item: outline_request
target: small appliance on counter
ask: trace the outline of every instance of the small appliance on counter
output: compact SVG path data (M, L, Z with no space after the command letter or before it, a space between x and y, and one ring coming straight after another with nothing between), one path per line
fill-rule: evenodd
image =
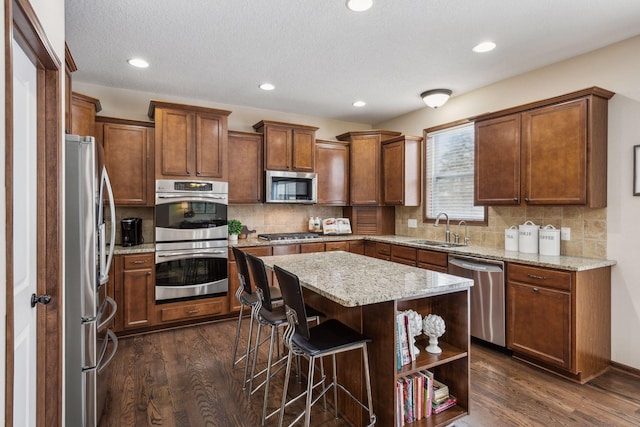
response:
M142 219L135 217L131 217L129 218L123 218L121 221L121 226L122 246L127 247L139 245L143 243L142 230Z

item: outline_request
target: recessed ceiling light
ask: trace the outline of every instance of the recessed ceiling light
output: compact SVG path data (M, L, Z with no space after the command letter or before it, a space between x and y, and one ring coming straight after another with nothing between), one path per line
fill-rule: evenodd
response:
M355 107L364 107L366 104L366 102L359 100L360 101L356 101L351 104Z
M483 53L488 52L492 50L496 47L496 44L492 42L488 41L477 44L472 50L477 53Z
M356 12L362 12L367 10L371 8L373 4L373 0L347 0L346 4L349 9Z
M149 67L149 63L143 59L139 58L132 58L127 61L130 65L131 65L138 68L145 68Z
M266 91L270 91L275 89L275 87L273 84L269 83L263 83L259 85L259 88Z

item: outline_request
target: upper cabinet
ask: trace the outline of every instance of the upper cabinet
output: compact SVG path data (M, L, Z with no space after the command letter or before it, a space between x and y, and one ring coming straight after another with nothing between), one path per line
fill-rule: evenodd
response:
M317 204L322 205L345 206L349 204L349 144L341 141L334 141L316 140L315 149L316 153L315 155L318 189Z
M383 201L385 205L420 206L421 196L421 147L422 137L402 135L385 141L382 145Z
M221 110L151 100L149 108L149 118L155 118L156 154L156 179L187 179L192 178L223 181L227 181L228 177L227 164L227 148L228 144L227 127L228 115L232 112Z
M72 92L71 97L71 108L70 112L71 116L71 134L86 136L95 136L95 121L96 113L101 111L101 105L99 100L83 94Z
M229 174L228 187L230 204L257 204L262 202L263 182L263 138L261 134L232 131L228 131L228 140L229 150L231 154L229 157L229 170L234 172Z
M475 205L515 205L523 203L534 205L583 205L593 208L606 206L607 120L607 103L614 93L595 87L547 100L477 117L475 125Z
M382 191L381 143L389 139L400 136L401 132L395 132L383 130L370 130L366 131L358 131L350 132L337 136L337 139L341 141L348 141L350 144L350 186L351 206L364 205L380 206L383 202Z
M154 153L154 123L97 116L96 121L96 137L103 144L105 166L109 172L116 205L155 206Z
M72 127L71 123L72 117L71 118L72 83L72 78L71 73L77 71L77 67L66 42L65 43L65 111L65 133L71 133L71 129Z
M264 170L276 170L298 172L314 172L315 138L317 127L263 120L252 126L256 131L264 134Z

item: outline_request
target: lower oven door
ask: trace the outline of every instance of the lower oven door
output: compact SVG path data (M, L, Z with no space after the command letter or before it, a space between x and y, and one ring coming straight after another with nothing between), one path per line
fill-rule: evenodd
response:
M226 295L228 290L228 273L227 269L228 253L228 241L211 241L156 244L156 264L156 302L166 302L183 299L220 296Z

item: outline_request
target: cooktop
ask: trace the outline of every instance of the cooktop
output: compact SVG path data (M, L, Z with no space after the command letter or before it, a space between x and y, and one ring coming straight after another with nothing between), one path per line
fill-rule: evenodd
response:
M257 236L259 239L271 241L274 240L282 240L305 239L311 239L320 237L317 233L303 232L298 232L296 233L280 233L264 234L260 234Z

